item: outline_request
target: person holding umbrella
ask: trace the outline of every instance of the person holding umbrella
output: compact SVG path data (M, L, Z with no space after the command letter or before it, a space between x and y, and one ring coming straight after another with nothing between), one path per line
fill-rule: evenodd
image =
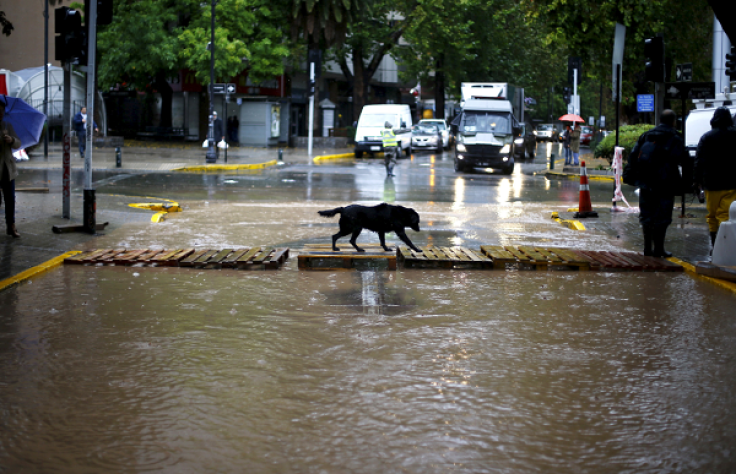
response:
M574 129L570 135L570 149L572 153L573 163L574 167L579 165L580 137L581 135L581 128L579 123L575 122Z
M15 225L15 179L18 174L12 150L21 148L21 141L17 135L12 124L5 122L5 112L6 106L5 102L0 101L0 198L1 203L4 198L7 234L15 238L20 237Z

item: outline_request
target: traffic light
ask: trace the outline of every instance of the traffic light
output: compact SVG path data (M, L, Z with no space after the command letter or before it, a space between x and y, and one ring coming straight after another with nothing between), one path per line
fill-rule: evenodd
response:
M82 26L81 11L67 7L60 7L55 10L55 32L58 36L55 37L55 59L61 61L76 64L86 64L86 34Z
M658 83L664 82L665 78L665 54L664 41L662 37L645 38L644 52L646 57L645 72L645 80L648 81Z
M731 46L730 54L726 54L726 60L727 60L725 64L726 70L725 74L730 77L730 81L736 81L736 46Z
M574 79L575 75L574 70L577 70L577 83L580 84L582 83L582 58L578 57L568 57L568 84L572 86L574 85Z
M566 87L564 87L563 90L563 100L566 104L570 104L571 98L570 88Z

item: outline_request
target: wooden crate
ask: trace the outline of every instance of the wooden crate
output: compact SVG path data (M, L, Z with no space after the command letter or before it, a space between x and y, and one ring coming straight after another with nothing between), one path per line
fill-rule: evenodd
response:
M378 244L364 244L358 245L366 251L358 252L349 244L338 245L340 251L334 252L331 244L308 244L298 253L298 269L310 270L396 270L396 251L394 246L386 245L390 250L386 251Z
M146 266L170 266L213 269L226 268L233 268L255 270L279 269L289 256L289 248L254 247L252 248L215 250L209 249L196 250L192 249L154 250L144 249L140 250L108 249L95 250L81 253L64 260L67 264Z
M480 253L464 247L437 247L431 246L419 247L423 252L417 252L406 247L399 247L398 254L404 268L445 268L468 269L483 269L492 268L493 264L492 260L486 256Z

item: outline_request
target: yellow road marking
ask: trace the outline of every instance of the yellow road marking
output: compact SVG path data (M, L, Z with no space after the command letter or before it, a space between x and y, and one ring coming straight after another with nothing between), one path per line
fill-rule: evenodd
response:
M731 292L736 294L736 283L711 277L697 273L694 266L690 264L675 257L671 257L667 259L667 260L680 265L684 268L686 272L692 276L705 280Z
M62 264L64 259L81 253L81 251L70 251L36 266L22 272L10 278L0 281L0 291L1 291L8 287L52 269Z
M279 160L272 160L264 163L254 164L239 164L227 165L223 164L221 165L215 164L191 166L182 167L173 169L172 171L183 172L205 172L228 171L251 170L265 169L266 168L277 164Z

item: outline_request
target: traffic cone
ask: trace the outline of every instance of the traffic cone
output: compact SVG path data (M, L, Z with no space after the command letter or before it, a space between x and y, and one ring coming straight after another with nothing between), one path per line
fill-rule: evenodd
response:
M581 161L579 201L579 209L574 215L575 218L583 218L598 217L598 213L592 210L592 206L591 201L589 187L585 161Z

